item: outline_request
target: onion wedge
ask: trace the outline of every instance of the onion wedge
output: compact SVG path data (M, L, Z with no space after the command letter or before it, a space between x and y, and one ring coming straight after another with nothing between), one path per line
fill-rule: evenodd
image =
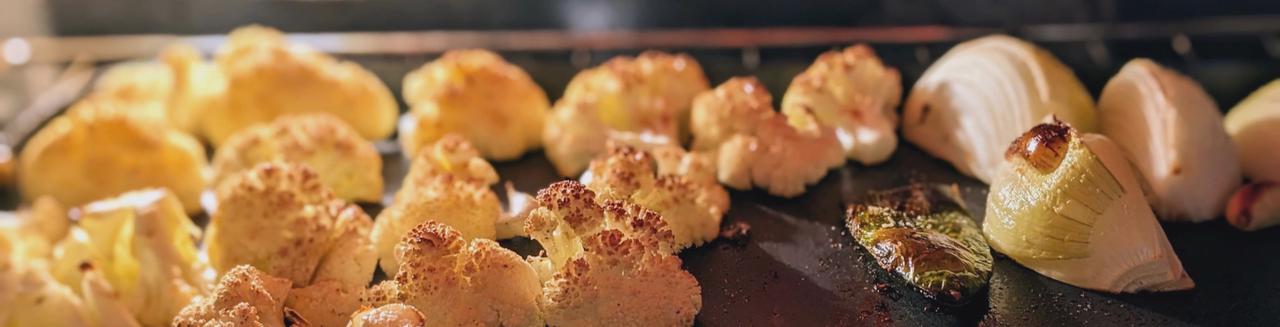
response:
M1093 134L1080 134L1064 123L1054 122L1036 126L1015 141L1008 149L1005 162L991 184L983 229L992 248L1040 274L1080 288L1117 293L1131 293L1141 291L1168 291L1194 288L1194 283L1186 273L1144 197L1138 178L1118 146L1104 136Z
M1024 41L1009 36L995 35L960 43L929 67L913 87L903 108L903 137L931 154L949 162L963 173L989 183L1000 165L1003 153L1008 144L1029 128L1054 116L1085 132L1094 132L1096 123L1093 99L1071 70L1048 52Z
M1200 222L1214 219L1222 213L1231 194L1240 185L1242 177L1232 142L1222 124L1222 115L1214 101L1196 81L1173 70L1162 67L1151 60L1141 58L1130 61L1105 86L1098 105L1102 133L1119 145L1133 162L1149 188L1148 199L1159 218L1164 220Z
M1280 79L1269 83L1255 91L1229 111L1224 120L1224 126L1234 143L1244 174L1256 182L1261 181L1280 182L1280 149L1280 122Z

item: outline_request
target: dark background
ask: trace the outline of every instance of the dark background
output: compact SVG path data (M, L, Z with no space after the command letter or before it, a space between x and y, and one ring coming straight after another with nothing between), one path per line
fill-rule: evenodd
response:
M782 1L776 0L608 1L562 0L546 1L478 0L103 0L48 0L49 12L54 33L61 35L82 35L160 33L193 34L224 33L237 26L253 22L272 25L288 31L372 31L450 29L482 30L505 29L656 29L712 27L940 25L961 26L1010 27L1032 24L1173 21L1212 16L1280 14L1280 1L1143 0L1050 0L1042 1L988 0L969 1L919 0Z

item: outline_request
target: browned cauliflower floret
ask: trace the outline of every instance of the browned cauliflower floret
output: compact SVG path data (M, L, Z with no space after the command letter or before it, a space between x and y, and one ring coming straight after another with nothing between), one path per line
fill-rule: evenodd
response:
M456 133L466 137L486 159L509 160L518 158L527 151L541 146L542 129L550 104L546 94L523 69L507 62L498 54L485 50L454 50L404 76L403 91L405 101L413 108L407 113L411 128L401 130L400 141L407 153L415 153L417 149L435 142L447 134Z
M364 309L353 315L347 327L427 327L427 321L424 315L414 307L409 305L398 303L394 303L372 308Z
M701 289L695 278L681 267L680 259L670 254L674 236L658 213L631 203L609 200L598 206L593 199L596 195L584 186L574 181L562 181L539 192L539 201L543 206L534 210L526 224L526 229L547 251L548 257L531 257L531 261L543 276L543 294L539 301L548 325L556 326L690 326L701 307Z
M274 277L248 265L239 265L225 273L211 293L207 296L198 297L184 308L172 322L174 327L205 327L222 326L231 327L252 326L285 327L285 313L284 302L290 291L290 283L288 279Z
M897 120L895 109L901 100L902 86L897 69L885 66L870 47L864 44L858 44L839 51L831 51L821 54L810 67L794 78L782 101L782 112L793 119L795 114L812 114L821 124L835 129L847 157L867 165L885 162L897 147L897 137L895 131Z
M73 110L51 121L29 140L19 156L19 180L23 195L27 200L49 195L65 205L76 206L129 191L150 187L164 187L178 196L187 212L199 211L199 196L205 185L206 158L204 150L194 138L159 123L127 113L123 103L107 100L83 100L88 102L76 106L93 106Z
M414 227L429 219L448 225L458 231L466 239L481 238L492 239L496 237L496 228L498 220L502 214L502 207L497 196L488 186L497 182L497 175L492 166L482 159L466 140L451 133L434 144L419 151L414 159L410 170L391 204L378 215L372 235L383 270L389 274L395 274L400 266L394 255L395 244Z
M610 144L609 154L592 161L588 173L583 175L587 186L598 195L600 201L607 200L630 201L660 213L675 236L675 250L699 245L718 236L720 223L729 205L728 195L724 188L710 178L708 163L677 148L660 148L652 150L661 160L655 160L653 155L630 146ZM666 168L668 174L657 174L661 168Z
M235 133L218 149L213 159L214 185L222 183L262 162L281 161L303 163L318 172L322 181L341 199L365 202L380 202L383 194L382 165L381 157L374 145L360 137L349 125L334 116L324 113L279 117L272 123L252 126Z
M405 186L429 183L446 176L486 185L490 185L498 182L498 176L493 166L483 159L471 144L464 138L455 134L450 134L442 138L414 156L410 170L406 175L404 182Z
M212 216L205 243L210 262L217 271L223 272L231 267L246 264L256 267L271 275L289 279L297 290L291 293L287 304L315 325L322 326L342 326L351 313L357 309L359 293L372 277L376 262L375 250L369 240L370 218L358 207L338 199L323 184L315 172L300 163L267 162L233 178L218 190L218 208Z
M574 176L586 168L589 161L605 149L604 144L615 131L641 135L645 138L665 138L677 144L687 133L688 114L691 101L698 93L709 88L707 80L701 68L693 58L683 54L675 55L649 50L636 57L616 57L598 67L582 71L569 82L562 98L556 104L544 130L543 139L547 154L559 173L565 176Z
M718 86L715 90L701 94L695 101L691 121L694 138L693 150L714 157L717 178L721 183L737 189L750 189L753 185L767 189L770 194L792 198L803 193L806 185L818 182L831 168L841 166L845 162L844 153L833 128L819 125L812 116L804 112L791 113L787 117L772 111L770 94L754 77L736 77Z
M539 277L532 267L513 252L502 247L492 240L480 239L466 240L455 230L447 225L430 221L418 225L404 237L396 247L396 256L400 266L392 281L386 281L368 290L364 298L365 305L376 306L391 303L401 303L412 305L425 316L427 325L438 326L544 326L538 306L538 299L541 294Z
M525 230L528 235L539 243L554 266L559 267L582 251L581 237L596 233L604 227L605 222L603 209L596 201L596 193L576 181L562 181L554 183L538 192L536 200L540 206L531 211L525 223Z
M394 131L398 107L390 91L374 74L352 62L341 61L303 46L287 43L280 31L260 26L247 26L232 31L228 37L228 42L218 53L216 63L226 80L226 86L223 105L208 110L202 114L204 132L215 145L221 144L236 131L254 124L269 122L282 115L315 112L328 112L349 123L365 139L383 139Z
M360 307L360 295L369 282L376 263L376 252L369 237L372 223L364 213L357 206L346 206L339 215L336 238L333 249L320 263L310 285L292 290L286 302L286 307L294 310L314 326L342 326L346 324L353 312Z

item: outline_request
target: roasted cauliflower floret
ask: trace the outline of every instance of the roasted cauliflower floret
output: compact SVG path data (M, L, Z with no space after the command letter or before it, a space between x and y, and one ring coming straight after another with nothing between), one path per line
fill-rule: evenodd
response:
M204 113L203 129L214 144L219 145L237 131L257 123L267 123L282 115L315 112L325 112L335 115L348 123L363 137L370 140L386 138L393 132L398 111L397 105L389 90L375 75L354 63L339 60L302 46L287 43L280 31L260 26L247 26L232 31L225 46L221 49L216 58L216 64L226 80L225 104Z
M381 201L383 189L381 157L374 145L360 137L353 129L340 119L325 113L278 117L272 124L262 124L246 128L234 134L218 149L213 159L214 185L218 185L262 162L278 161L303 163L317 172L324 184L334 191L337 197L347 200L376 203Z
M7 326L93 326L93 318L82 301L73 290L55 280L49 273L44 261L26 257L23 249L25 240L17 237L18 234L8 229L0 229L0 305L0 325Z
M419 148L434 143L448 133L457 133L468 139L485 158L496 160L509 160L518 158L526 152L541 146L542 129L550 104L546 94L523 69L507 62L497 54L486 50L453 50L403 77L403 92L405 100L412 108L408 113L413 128L401 131L400 141L406 151L412 155Z
M649 50L636 57L616 57L598 67L582 71L569 82L562 98L557 102L543 134L543 140L548 157L562 176L573 176L585 169L590 160L605 150L604 143L618 133L641 135L645 138L668 139L667 143L678 143L686 135L690 103L694 96L710 87L701 68L693 58L683 54L675 55Z
M539 301L547 323L553 326L690 326L701 307L701 288L692 275L682 269L680 259L670 254L674 237L661 217L655 212L631 203L610 200L599 206L594 200L596 194L575 181L562 181L539 192L539 202L543 205L534 211L526 223L526 229L547 251L548 257L533 257L529 259L543 276L543 294Z
M176 44L166 47L156 61L138 61L113 65L96 80L93 92L86 97L107 99L124 103L128 113L163 124L193 135L200 135L199 122L203 113L213 106L221 105L226 83L220 72L211 64L203 61L201 55L194 47L184 44Z
M330 251L338 212L332 209L342 209L341 202L333 206L333 195L323 184L315 172L301 164L270 162L261 164L221 185L217 192L218 209L212 214L207 230L206 246L210 262L217 271L224 272L238 265L249 264L271 275L289 279L293 284L307 285L325 254Z
M344 326L349 320L353 312L360 308L360 296L369 282L376 263L376 253L370 238L372 223L359 207L347 205L339 215L335 243L332 250L322 259L310 284L306 286L292 290L286 302L286 307L292 309L314 326Z
M168 66L173 77L173 86L168 98L167 118L172 125L195 135L204 135L201 122L205 113L224 105L227 83L225 77L215 64L206 61L197 49L190 45L178 43L167 47L160 54L158 59Z
M492 239L496 237L497 223L502 214L502 206L497 196L488 186L497 182L497 175L492 166L483 160L467 141L456 135L450 134L429 147L424 148L415 156L410 170L391 204L379 214L372 234L382 269L389 274L395 274L398 270L399 263L394 255L395 244L414 227L429 219L448 225L459 232L466 239L481 238Z
M53 254L54 246L68 234L71 222L67 215L67 210L51 197L42 197L35 200L31 206L18 211L13 220L7 222L0 218L0 232L9 236L14 242L11 252L14 257L22 261L49 260Z
M701 94L694 102L691 124L694 137L693 150L714 157L716 177L721 183L740 190L750 189L754 185L768 190L770 194L791 198L803 193L806 185L814 183L826 175L827 171L844 163L844 152L833 128L820 125L806 112L789 113L789 117L774 112L771 105L772 99L766 89L754 77L735 77L708 92Z
M84 276L80 284L81 294L86 311L95 326L109 326L132 327L141 326L129 308L122 301L119 293L91 264L85 264L81 266ZM169 325L168 321L154 326Z
M393 280L384 282L368 290L364 298L365 305L376 306L391 303L401 303L412 305L425 316L427 325L438 326L544 326L537 302L541 292L539 277L532 267L513 252L488 239L466 240L455 230L447 225L430 221L415 226L396 246L396 256L401 265Z
M847 157L869 165L885 162L897 147L897 138L895 131L897 120L895 109L901 101L902 89L899 72L893 68L885 66L870 47L864 44L858 44L839 51L831 51L821 54L810 67L794 78L782 101L782 112L794 121L799 113L812 114L822 125L834 127Z
M413 306L399 303L394 303L373 308L363 309L352 316L350 321L347 327L427 327L427 321L424 315Z
M129 113L138 115L144 118L167 124L169 119L166 104L174 87L174 75L163 63L148 61L135 61L111 65L95 82L93 90L87 97L92 98L100 98L123 103L120 107L127 108ZM82 101L78 107L83 107L90 102ZM73 108L69 110L84 110L84 108Z
M610 200L629 201L658 212L675 235L675 250L699 245L718 236L720 223L729 205L728 195L724 188L710 178L709 163L679 149L659 148L650 151L657 153L662 160L655 160L653 155L626 145L610 144L609 154L592 161L590 170L584 177L587 187L596 193L599 201ZM660 168L667 168L667 174L658 174Z
M370 219L360 208L338 199L325 187L316 173L302 164L271 162L261 164L223 184L218 191L218 208L211 217L206 245L210 262L217 271L223 272L232 267L244 264L252 265L271 275L288 279L297 290L289 294L288 305L312 323L322 326L341 326L358 307L359 292L371 279L376 263L374 248L369 240Z
M562 266L569 260L582 251L581 237L596 233L604 227L604 210L596 201L596 193L576 181L563 181L554 183L538 192L536 199L539 206L531 211L524 225L525 232L540 244L546 253L546 257L556 267Z
M240 265L226 272L211 293L207 296L198 297L184 308L172 322L174 327L231 326L235 327L250 326L285 327L285 311L284 304L285 298L289 295L291 282L287 279L274 277L249 265Z
M29 140L19 156L19 180L24 197L28 199L50 196L65 205L76 206L129 191L149 187L162 187L171 190L181 201L187 212L199 211L199 195L205 185L206 158L202 147L194 138L155 122L127 114L117 101L101 101L93 110L74 110L52 120Z
M493 166L482 158L477 150L464 138L455 134L450 134L442 138L414 156L409 171L406 175L404 182L405 186L426 184L446 176L486 185L490 185L498 182L498 176Z
M117 197L94 202L80 208L81 216L71 235L58 244L52 268L55 277L63 283L83 292L90 291L78 288L90 278L84 274L86 266L97 267L101 276L118 295L118 299L128 311L129 315L145 326L163 326L168 324L184 305L207 289L206 280L201 276L208 268L199 260L196 244L200 231L183 212L182 205L172 193L163 189L150 189L121 194Z

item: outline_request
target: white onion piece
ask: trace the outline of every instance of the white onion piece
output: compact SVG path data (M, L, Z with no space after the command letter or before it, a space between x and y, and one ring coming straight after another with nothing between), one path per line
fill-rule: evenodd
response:
M1232 142L1223 127L1223 118L1213 99L1193 80L1175 71L1163 67L1147 59L1130 60L1105 86L1098 105L1101 133L1113 140L1126 152L1150 188L1147 196L1157 216L1164 220L1200 222L1213 219L1222 213L1230 196L1240 184L1242 177Z
M1234 142L1239 159L1245 175L1256 181L1280 182L1280 80L1275 80L1260 88L1238 104L1227 114L1224 123L1227 132Z
M1035 154L1018 154L1013 150L991 185L983 229L992 248L1040 274L1077 287L1108 292L1170 291L1194 288L1194 283L1187 274L1144 197L1138 177L1120 148L1104 136L1096 134L1079 134L1069 131L1055 134L1043 133L1030 141L1019 140L1014 146L1025 146ZM1061 159L1047 158L1056 155Z
M1023 132L1053 116L1083 132L1092 132L1096 130L1094 101L1071 70L1046 51L1026 42L1009 36L994 35L959 44L934 63L913 86L903 110L903 132L905 138L932 155L948 161L964 174L989 182L1000 164L1006 147Z

